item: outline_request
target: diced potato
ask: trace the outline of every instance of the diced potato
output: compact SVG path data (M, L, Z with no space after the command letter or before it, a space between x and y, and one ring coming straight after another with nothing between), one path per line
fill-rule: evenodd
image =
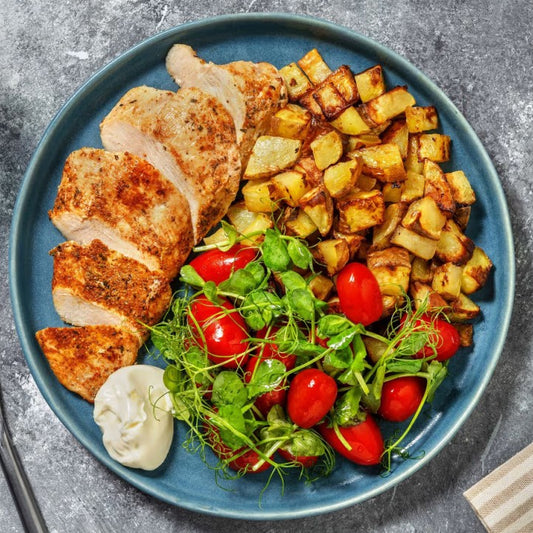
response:
M446 217L442 213L432 197L426 196L422 198L414 201L410 204L406 214L402 220L403 226L429 238L436 240L440 238L441 231L446 221Z
M363 148L355 152L350 152L348 156L359 155L363 161L363 173L376 178L383 182L392 182L405 180L406 174L400 151L396 144L389 143Z
M333 237L337 239L344 239L347 243L349 250L350 254L350 258L352 258L360 248L363 242L366 242L364 236L359 234L345 233L340 232L342 231L334 230L333 233Z
M381 317L383 319L388 317L392 315L399 305L401 305L404 300L403 297L388 295L382 295L382 299L383 309Z
M463 171L459 170L450 173L446 173L445 177L450 187L454 199L457 204L464 205L472 205L476 200L475 194L466 176Z
M326 236L333 224L333 203L329 194L322 185L312 189L299 199L299 204L301 208L311 219L314 222L322 236Z
M311 218L301 209L291 209L288 217L283 221L287 234L302 238L306 238L316 232L318 228Z
M366 102L375 98L384 93L386 89L381 65L377 65L355 75L355 79L361 101Z
M377 188L376 185L378 183L376 178L371 177L365 174L361 174L357 180L357 188L362 191L370 191L373 189Z
M409 134L407 153L405 160L405 167L407 171L411 171L419 174L423 174L423 161L419 159L419 134Z
M382 191L384 198L385 203L396 203L401 201L401 196L404 182L397 181L393 181L395 182L390 182L383 184Z
M328 240L319 241L317 245L313 250L313 255L318 262L325 265L329 276L333 276L341 270L348 262L350 258L349 248L347 242L343 239L326 239Z
M416 310L423 306L429 311L437 311L448 307L447 303L430 285L416 281L410 284L409 291L410 295L414 302Z
M374 249L383 249L390 246L390 239L396 228L400 223L407 209L407 205L403 203L392 203L385 209L383 222L380 225L374 226L372 243Z
M407 292L409 285L411 266L409 254L405 249L397 247L391 247L381 250L376 250L368 253L367 258L367 265L374 275L379 284L380 290L383 295L396 296L401 296Z
M448 314L448 317L455 322L462 322L476 318L480 313L480 307L467 296L461 292L457 299L451 302L450 301L451 310Z
M420 134L419 139L418 158L421 160L428 159L438 163L448 161L450 156L450 145L451 139L448 135L432 133L433 134Z
M433 198L441 211L448 216L452 216L456 208L451 189L446 179L442 170L438 164L428 159L424 160L424 173L425 185L424 194Z
M334 296L330 298L329 298L327 302L328 306L328 309L327 307L329 313L335 313L339 314L342 313L341 305L340 304L340 300L338 296Z
M370 125L377 126L405 112L406 107L412 106L416 103L414 98L408 91L406 87L402 86L398 86L384 93L361 105L359 109L363 117Z
M472 240L466 236L452 219L448 219L445 224L441 233L441 237L437 243L436 256L441 262L451 262L460 265L464 265L472 256L475 246Z
M246 207L249 211L256 212L270 213L278 209L277 203L273 201L271 197L270 186L271 182L268 178L263 180L253 180L249 181L243 186L242 191L244 202Z
M463 269L461 287L463 293L470 294L478 290L485 285L489 274L493 266L492 262L483 249L478 246L475 246L471 258L466 263Z
M283 200L291 207L297 207L300 198L311 188L308 184L303 173L295 170L290 170L273 176L270 180L270 194L275 198Z
M229 220L239 233L246 235L254 232L268 229L273 227L273 222L270 216L264 213L255 213L246 209L244 202L236 202L228 209L227 216ZM255 235L241 242L244 244L253 245L263 237L260 235Z
M301 144L301 140L274 136L269 136L265 135L258 138L254 146L243 177L245 179L259 179L269 177L280 172L293 165L297 160L300 154Z
M401 118L392 122L390 126L385 131L382 136L383 143L393 143L398 145L402 159L407 157L409 134L405 119Z
M346 147L346 151L349 152L368 146L373 146L381 144L381 138L376 134L368 133L370 134L351 135L348 140Z
M310 80L312 84L317 85L326 79L332 72L316 48L306 53L298 62L298 65Z
M325 169L323 179L324 185L332 198L338 198L352 191L361 173L362 167L362 160L358 158L354 158L344 162L340 162Z
M420 258L428 260L434 257L437 245L437 241L423 236L400 225L399 224L390 239L391 243L404 248Z
M308 156L300 159L294 167L293 170L303 173L305 177L306 185L310 188L318 186L323 182L323 171L317 167L313 156Z
M329 166L338 162L343 153L342 139L336 131L332 131L324 135L317 137L310 145L317 168L323 170Z
M271 124L271 135L276 136L294 139L304 140L308 134L311 123L311 115L307 109L295 104L289 104L280 110L272 117Z
M343 97L336 87L330 82L326 81L314 90L312 96L320 107L325 118L329 121L337 117L347 106L347 105Z
M203 242L207 245L223 243L223 242L227 242L227 236L223 228L219 227L215 232L208 235L203 238Z
M362 337L368 356L374 364L384 355L388 348L388 344L372 337L365 336L363 335Z
M454 323L453 325L457 330L459 334L460 346L463 347L468 347L472 346L474 341L473 336L473 324L469 323Z
M371 130L370 126L365 122L355 107L352 106L347 108L334 119L330 123L333 127L342 133L354 136L369 133Z
M411 282L420 282L426 284L431 284L433 277L433 271L431 262L420 258L419 257L415 257L412 262L411 275Z
M445 263L435 268L432 283L432 288L446 300L451 301L459 297L461 290L462 268L452 263Z
M424 107L420 106L406 107L405 114L407 126L409 133L418 133L435 129L438 127L438 117L436 109L434 106L428 106Z
M385 205L382 193L376 189L371 191L357 191L337 200L337 206L339 214L339 230L353 233L367 229L382 223L384 219Z
M359 98L358 88L354 77L349 67L344 64L328 76L327 81L333 85L342 96L346 106L354 104Z
M303 94L298 100L298 103L309 111L315 117L320 120L326 120L322 109L317 101L314 97L315 93L315 88L312 89Z
M334 284L330 277L319 274L312 276L309 280L308 285L312 292L315 297L316 298L325 302L331 294L334 287Z
M296 101L308 91L312 88L312 84L306 76L300 69L296 63L292 63L280 69L280 73L284 80L288 91L289 97L291 101Z
M422 197L424 194L425 184L425 180L423 175L415 172L411 170L407 170L406 175L406 180L402 182L402 186L401 190L400 201L405 202L411 202Z
M456 222L460 229L464 232L467 228L471 213L471 206L464 206L460 207L457 207L455 211L452 219Z

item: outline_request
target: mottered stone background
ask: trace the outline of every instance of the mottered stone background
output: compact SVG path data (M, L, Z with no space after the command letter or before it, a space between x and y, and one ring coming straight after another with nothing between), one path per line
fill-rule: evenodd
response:
M284 1L198 0L95 0L54 2L43 0L1 0L0 5L0 271L0 375L9 426L51 532L164 531L197 532L254 531L258 533L289 531L326 532L363 531L402 532L475 532L484 530L461 493L530 442L533 436L532 392L533 358L532 287L533 127L533 4L526 0L468 1L399 0L394 2L331 0ZM261 12L269 11L310 15L338 23L379 42L408 59L444 90L474 128L496 166L509 204L515 240L517 276L515 308L503 354L488 388L471 417L447 447L431 462L395 489L357 506L326 515L287 522L254 522L208 517L161 503L128 485L96 461L63 426L48 407L34 383L21 352L10 309L7 266L8 236L14 204L25 168L48 123L71 94L98 69L142 39L179 24L224 13ZM0 475L0 531L8 533L23 531L6 484Z

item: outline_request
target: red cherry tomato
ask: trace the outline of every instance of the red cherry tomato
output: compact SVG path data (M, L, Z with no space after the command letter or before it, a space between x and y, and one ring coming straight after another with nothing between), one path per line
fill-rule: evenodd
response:
M278 351L277 345L273 343L262 343L261 346L262 350L258 349L261 354L262 359L275 359L283 363L288 371L292 370L295 367L297 356L293 354L282 353ZM279 328L273 327L267 337L267 328L264 328L256 333L256 337L271 340L275 339L275 335Z
M218 284L228 279L234 271L245 267L247 264L255 259L257 251L252 248L235 245L229 250L225 252L215 249L205 252L193 259L190 264L202 278L205 281L212 281Z
M385 382L382 389L381 402L378 414L384 419L395 422L401 422L412 416L419 406L424 394L426 386L426 381L421 378L413 376L405 376Z
M356 425L348 427L339 427L340 433L352 448L348 449L338 437L333 428L329 428L326 424L322 424L317 428L324 438L337 452L349 460L357 464L364 465L374 465L379 463L384 449L383 439L379 428L375 421L370 414L367 414L366 420Z
M283 448L279 448L278 452L286 461L300 463L304 468L309 468L315 465L318 459L318 456L295 456L289 451Z
M460 337L456 328L451 324L445 320L440 318L433 319L428 315L421 315L420 319L416 321L415 325L420 325L433 323L436 333L430 336L430 343L435 345L437 355L436 360L441 362L453 357L460 347ZM413 357L417 358L428 357L434 354L433 350L430 346L426 346ZM405 315L401 320L402 326L405 321Z
M327 374L315 368L307 368L298 373L292 380L287 396L287 411L289 416L294 423L303 428L310 428L319 422L328 412L334 404L337 396L337 386L335 380Z
M369 269L362 263L353 262L347 264L340 272L337 277L336 286L342 312L354 323L360 323L366 326L376 321L381 317L383 310L383 306L382 297L377 280Z
M190 314L198 323L204 336L209 358L214 363L224 363L223 367L236 368L245 364L248 359L248 344L247 339L249 335L244 320L229 302L225 301L219 306L212 303L204 296L200 296L191 303ZM201 343L201 336L192 318L188 315L188 323L196 334L196 342ZM232 312L224 315L221 307Z

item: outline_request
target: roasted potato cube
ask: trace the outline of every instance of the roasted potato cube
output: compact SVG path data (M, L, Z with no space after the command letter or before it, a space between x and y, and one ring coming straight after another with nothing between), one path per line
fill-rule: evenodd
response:
M423 174L423 161L419 159L419 134L409 134L407 153L405 160L405 167L407 171L411 171L419 174Z
M422 198L414 201L410 204L406 214L402 220L403 226L429 238L436 240L440 238L441 231L446 221L446 217L442 213L432 197L426 196Z
M362 160L358 158L342 162L337 163L325 169L323 179L325 188L333 198L338 198L352 191L361 173L362 167Z
M273 226L273 222L270 216L264 213L255 213L248 210L243 202L237 202L230 206L227 213L228 219L238 232L244 235L274 227ZM242 241L243 244L252 245L259 241L262 237L261 235L257 235Z
M390 239L391 243L404 248L418 257L428 260L434 257L437 245L437 241L423 236L400 225L399 224Z
M289 97L291 101L296 101L308 91L312 88L312 84L306 76L300 69L296 63L292 63L280 69L280 73L284 80L288 91Z
M364 241L365 243L365 237L359 234L343 233L340 231L335 229L333 232L333 237L337 239L344 239L347 243L349 249L350 257L351 259L356 254Z
M364 336L363 334L362 339L365 345L368 356L374 364L384 355L388 348L388 344L372 337Z
M455 211L452 219L456 222L460 229L464 232L467 228L471 213L471 206L464 206L460 207L457 207Z
M396 203L401 201L401 198L403 186L403 182L397 181L392 182L383 183L382 191L384 198L385 203Z
M379 285L382 295L397 296L401 296L407 292L409 285L411 266L409 254L405 249L397 247L391 247L385 249L372 251L367 254L367 265L374 275Z
M382 295L383 311L381 317L383 319L388 317L392 315L399 305L401 305L405 298L398 296L386 295Z
M323 171L318 168L315 162L314 157L310 156L301 158L294 167L293 170L300 172L304 174L306 183L309 188L315 187L319 185L323 182Z
M284 200L290 207L297 207L300 198L311 188L308 184L303 173L295 170L290 170L273 176L270 180L270 193L273 198Z
M454 201L451 189L440 166L434 162L428 159L424 160L424 178L425 182L424 195L432 197L435 201L439 208L446 216L451 217L455 210L455 201Z
M271 183L269 179L264 179L260 180L253 180L249 181L243 186L242 191L244 202L247 209L252 212L257 212L270 213L278 209L278 205L271 197L270 187Z
M326 79L332 72L316 48L306 53L298 62L298 65L310 80L312 84L317 85Z
M347 108L334 119L330 123L333 127L342 133L349 135L360 135L368 133L372 130L370 127L361 116L355 107L352 106Z
M316 298L323 301L326 301L330 295L334 287L334 283L329 277L319 274L313 276L308 280L308 285L312 292L315 297Z
M315 117L320 120L327 120L318 102L314 97L315 93L315 88L313 88L305 93L298 99L298 103L309 111Z
M355 154L360 156L363 161L363 173L376 178L383 182L392 182L405 180L406 174L400 151L396 144L389 143L363 148L355 152L350 152L349 156L351 157Z
M457 204L464 205L470 205L474 203L476 199L475 194L464 172L460 170L445 174L445 178L449 185L454 199Z
M294 139L304 140L308 133L311 123L311 115L309 111L299 105L293 104L288 104L280 110L272 117L271 124L271 135L276 136Z
M400 198L400 201L408 203L420 198L424 195L425 185L425 180L423 175L415 172L411 170L407 170L406 175L406 179L402 182L402 186Z
M407 205L403 203L392 203L385 209L383 222L380 225L374 226L372 244L373 248L378 249L388 248L390 245L390 239L396 228L400 223L407 210Z
M464 322L476 318L480 313L480 307L467 296L461 292L456 300L450 302L451 310L448 314L448 317L455 322Z
M203 238L203 242L207 245L223 243L228 241L227 235L222 227L219 227L215 232L211 233Z
M410 295L413 300L416 309L419 309L423 304L428 311L437 311L448 307L447 303L430 285L416 281L410 284L409 291Z
M451 301L459 297L461 290L462 268L452 263L445 263L438 266L434 269L432 284L432 288L446 300Z
M342 139L336 131L332 131L328 133L320 136L313 140L310 145L317 168L323 170L331 165L335 164L339 160L343 153L343 148Z
M393 143L398 145L402 159L407 157L409 134L405 119L401 118L392 122L390 126L385 131L382 136L382 140L384 144Z
M301 140L274 136L261 136L257 140L254 146L243 177L245 179L259 179L269 177L280 172L293 165L297 160L300 154L301 144Z
M322 236L326 236L332 226L333 220L333 203L329 194L322 185L312 189L300 198L299 203L301 208L311 219L314 222Z
M472 346L474 342L473 335L473 324L467 323L453 323L454 326L457 330L459 334L460 346L463 347L468 347Z
M431 284L433 277L433 271L431 262L415 256L412 262L411 273L411 282L420 282L426 284Z
M365 175L367 174L362 174L358 177L356 185L358 189L362 191L370 191L376 188L377 180L378 179Z
M316 260L325 266L329 276L333 276L341 270L348 262L350 258L349 248L347 242L343 239L326 239L328 240L319 241L317 245L313 250L313 254Z
M313 91L312 97L313 97L321 109L323 114L328 121L336 118L347 106L346 102L334 84L328 81L323 83Z
M338 296L333 296L327 300L328 308L327 308L329 313L335 313L339 314L342 313L341 305L340 304L340 300Z
M301 209L291 209L286 219L285 217L283 224L286 230L287 234L302 238L306 238L316 232L318 228L311 218Z
M355 75L355 79L359 95L362 102L367 102L379 96L384 93L386 89L381 65L377 65Z
M376 134L372 134L368 133L370 134L351 135L348 140L346 147L346 151L349 152L354 151L367 146L374 146L382 143L381 138Z
M445 224L441 233L440 239L437 243L436 256L441 262L451 262L457 265L464 265L472 256L475 246L472 240L466 236L452 219L448 219Z
M420 106L406 107L405 114L407 126L409 133L418 133L435 129L438 127L438 117L436 109L434 106L428 106L424 107Z
M406 87L402 86L398 86L382 94L363 104L359 108L364 119L372 126L377 126L405 112L406 108L415 104L415 99L408 91Z
M418 158L421 160L428 159L438 163L448 161L450 156L450 144L451 140L448 135L432 133L433 134L420 134L419 139Z
M461 288L463 293L470 294L478 290L485 285L489 274L493 266L492 262L483 249L478 246L475 246L471 258L466 263L462 271L462 277Z
M350 69L347 65L343 65L328 76L327 81L336 87L336 88L341 95L344 101L346 106L353 104L359 100L359 95L357 85L354 77Z
M355 233L372 227L382 223L384 219L385 205L381 191L375 190L370 191L357 191L337 200L337 206L339 213L339 230L351 233Z

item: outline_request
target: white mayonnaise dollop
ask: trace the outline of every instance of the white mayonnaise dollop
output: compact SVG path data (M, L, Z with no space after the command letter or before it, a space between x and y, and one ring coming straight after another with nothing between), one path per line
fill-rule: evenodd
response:
M103 432L103 443L111 457L126 466L152 471L162 464L168 453L173 437L173 418L171 414L172 405L163 382L163 369L148 365L134 365L121 368L110 375L95 397L94 404L94 419Z

